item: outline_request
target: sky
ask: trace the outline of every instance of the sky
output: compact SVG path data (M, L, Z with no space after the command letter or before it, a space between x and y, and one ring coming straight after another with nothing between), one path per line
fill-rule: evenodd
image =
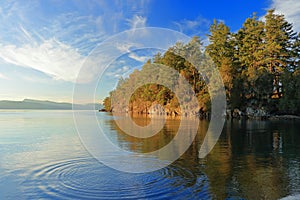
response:
M293 23L295 31L300 31L300 0L253 0L249 1L233 0L217 0L213 1L199 0L184 1L180 0L93 0L86 1L80 0L63 1L59 0L35 0L27 1L1 0L0 5L0 100L22 100L26 98L64 102L72 102L74 86L78 85L82 88L82 97L86 96L85 92L95 91L95 101L100 102L116 84L118 79L122 76L126 76L136 68L140 68L145 61L159 51L159 49L149 49L141 51L130 52L130 46L123 45L119 48L124 53L110 64L103 77L99 78L98 70L92 70L102 66L91 57L91 52L104 42L124 31L147 27L157 27L177 31L191 37L198 34L207 44L206 35L214 19L224 22L232 31L236 31L242 26L243 22L255 12L261 19L269 8L275 8L277 13L284 14L289 22ZM82 66L87 63L91 66L91 70L82 70ZM81 98L82 103L88 103L89 99ZM97 87L91 83L97 81ZM167 39L162 37L161 40Z

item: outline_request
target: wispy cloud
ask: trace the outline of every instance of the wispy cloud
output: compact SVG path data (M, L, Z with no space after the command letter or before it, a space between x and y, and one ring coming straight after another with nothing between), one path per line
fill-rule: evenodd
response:
M51 23L47 26L43 27L43 28L38 35L42 35L47 38L55 36L59 40L76 48L81 52L86 54L89 52L107 37L111 33L109 29L107 24L106 24L103 16L80 16L75 13L65 13L53 19Z
M144 63L145 62L152 57L148 56L139 56L134 53L130 53L128 56L128 57L137 61L140 62Z
M271 5L270 8L274 8L278 14L284 14L286 18L289 22L293 23L294 29L299 32L300 30L300 1L298 0L273 0Z
M134 15L133 18L129 19L127 19L127 21L129 25L130 28L133 29L140 28L144 28L146 25L147 18L145 17L140 16L136 15Z
M115 44L117 49L121 52L123 53L127 53L131 52L130 49L134 47L135 47L136 44L130 43L126 43L122 42L124 43L117 43Z
M87 3L82 3L79 1L69 1L68 4L58 1L52 6L71 7L82 10L79 12L65 12L60 13L58 10L50 14L47 9L43 8L43 3L38 1L30 2L26 5L18 1L0 2L0 29L5 31L0 32L0 58L7 63L22 67L35 69L42 72L55 79L71 82L75 81L82 64L88 62L91 66L89 71L85 71L84 77L81 73L82 82L89 82L94 76L93 71L101 61L94 62L93 58L88 57L89 53L100 43L113 34L123 30L128 29L128 25L132 28L138 28L146 26L146 18L141 16L149 3L149 0L135 1L130 1L129 5L117 0L113 1L91 1ZM128 53L133 44L123 45L120 48L121 52ZM141 10L141 15L135 15L129 10ZM89 14L95 12L95 6L99 15ZM128 10L125 14L123 11L125 6Z
M18 47L14 45L0 45L0 58L1 58L8 63L23 67L33 68L51 76L52 77L59 80L69 81L73 82L76 78L79 70L84 60L84 57L78 53L75 49L61 42L54 39L49 39L51 40L46 40L39 44L32 43Z
M131 69L127 66L122 66L124 67L119 67L113 71L110 71L105 74L105 75L115 78L119 78L125 76L130 70Z
M211 21L200 16L195 19L185 19L175 22L174 23L179 31L190 35L197 35L202 34L207 32Z

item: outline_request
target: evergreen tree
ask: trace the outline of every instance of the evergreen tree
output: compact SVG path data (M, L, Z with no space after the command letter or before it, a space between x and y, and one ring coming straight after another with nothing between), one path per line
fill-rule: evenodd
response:
M266 107L271 111L279 111L289 113L295 113L300 112L300 33L298 36L293 30L293 26L285 20L284 16L276 14L274 10L269 10L264 21L259 20L255 14L250 18L246 19L241 29L236 33L232 33L229 28L222 22L214 21L210 28L209 44L203 52L201 40L196 36L187 44L179 42L169 49L163 54L159 53L154 56L152 60L154 64L160 64L173 68L175 72L167 72L159 68L155 68L151 67L151 60L147 61L141 70L136 70L127 78L120 80L115 90L111 92L109 97L104 100L105 109L109 111L110 109L124 111L127 107L125 100L130 91L135 90L134 94L130 98L129 110L134 111L138 110L142 112L147 111L155 103L159 103L172 112L178 113L180 105L178 100L172 91L179 92L188 103L190 95L184 87L181 91L175 89L176 83L167 88L162 85L156 84L145 84L138 88L133 88L137 85L143 83L148 78L169 84L178 79L179 74L185 78L192 87L197 96L202 111L209 111L210 107L210 99L215 94L208 94L208 87L211 81L215 81L210 78L211 68L214 64L219 71L224 82L229 108L233 109L237 108L244 110L248 107ZM212 93L218 93L217 89Z
M229 28L222 22L218 23L215 19L213 25L211 25L209 39L210 43L207 47L206 50L211 58L212 58L216 66L219 70L225 86L228 103L231 104L231 97L232 89L234 85L233 81L233 77L236 77L237 71L234 65L234 51L235 51L233 38Z
M248 103L248 104L253 105L260 107L266 104L269 97L272 93L273 88L272 83L272 79L268 70L265 65L265 55L264 48L265 34L264 23L258 20L256 14L254 13L253 17L248 19L244 22L243 26L236 35L237 40L237 44L238 54L236 54L237 57L241 66L241 74L244 80L243 89L244 87L244 96Z
M273 98L280 98L282 95L281 86L282 82L281 77L286 67L288 67L290 63L290 58L292 57L292 53L291 49L293 45L293 41L295 37L295 33L293 32L292 25L286 21L283 15L276 15L274 10L269 10L266 16L265 28L264 53L265 56L263 60L268 68L269 72L273 77L273 85L274 89L273 93Z

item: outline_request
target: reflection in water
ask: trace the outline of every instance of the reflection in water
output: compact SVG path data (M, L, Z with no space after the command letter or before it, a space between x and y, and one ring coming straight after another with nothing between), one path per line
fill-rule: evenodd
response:
M258 121L227 121L222 134L217 144L209 155L203 159L199 159L199 150L209 125L208 121L200 121L197 136L188 150L176 161L171 165L165 168L154 172L142 174L131 174L116 171L105 166L90 156L82 146L73 124L72 113L65 111L8 111L0 113L0 199L144 199L224 199L228 198L261 199L279 199L286 196L300 194L300 137L298 133L300 123L291 121L278 122ZM164 127L159 133L149 138L140 139L123 133L109 115L105 113L97 113L99 122L112 142L126 150L143 153L154 151L170 143L176 134L180 123L180 119L167 119ZM146 126L150 122L149 118L136 116L132 119L138 124ZM177 140L173 147L174 151L184 148L183 143ZM192 139L189 125L185 126L186 137ZM111 155L111 159L116 159L118 155ZM83 116L89 114L82 111Z
M233 121L226 122L222 135L214 149L205 159L198 159L199 150L208 127L208 121L201 121L199 127L197 137L187 152L177 161L173 165L181 165L185 170L195 174L200 172L205 173L209 181L209 189L213 198L220 199L224 199L230 197L239 197L249 199L278 199L292 193L300 193L299 185L300 161L299 153L291 154L288 152L292 149L299 152L300 144L299 136L296 131L300 124L295 122L279 122L257 121ZM149 139L140 139L129 136L120 130L113 120L106 122L117 131L118 139L117 143L124 143L125 140L127 145L122 147L126 149L136 152L147 152L156 150L170 142L178 130L179 120L169 118L160 133ZM141 125L143 118L136 116L133 120ZM292 177L289 174L290 171L299 173ZM290 159L294 160L294 165L286 163ZM189 128L186 127L187 138L189 136ZM149 119L144 118L144 124Z
M287 122L249 121L245 122L241 121L229 121L226 124L222 137L212 153L207 157L206 168L205 172L209 178L211 187L215 194L219 198L224 198L230 196L239 196L248 199L277 199L285 196L290 193L299 193L299 175L293 178L288 176L288 170L299 172L299 167L300 161L299 155L300 139L296 130L300 123ZM291 169L293 167L287 164L291 160L299 164L297 168ZM289 150L298 151L296 154L290 154ZM291 140L290 136L298 137L298 140Z

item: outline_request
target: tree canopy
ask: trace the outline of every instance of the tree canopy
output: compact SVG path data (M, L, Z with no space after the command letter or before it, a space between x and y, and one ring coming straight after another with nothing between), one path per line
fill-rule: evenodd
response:
M219 71L225 86L228 108L233 109L238 108L244 111L247 107L264 108L271 113L276 112L296 114L300 112L300 35L295 32L291 23L288 22L283 15L275 14L275 10L269 10L266 15L264 20L259 20L255 13L252 17L245 20L241 28L236 32L231 32L228 26L223 22L214 21L210 28L210 34L208 35L209 45L204 48L199 37L194 36L188 44L178 43L171 47L164 53L159 53L146 63L140 71L136 70L127 78L120 80L115 90L110 93L110 96L105 99L104 104L106 110L111 111L115 105L109 103L113 94L118 100L118 109L136 112L145 113L154 104L160 104L171 113L180 113L179 103L177 98L170 89L158 84L147 84L138 88L131 97L129 106L122 99L128 91L136 82L140 73L145 73L150 69L148 64L155 63L165 65L171 67L187 80L192 87L198 99L201 111L205 112L210 110L210 96L207 88L209 84L205 76L205 67L214 65ZM158 79L162 76L158 70L156 73L150 72ZM195 66L195 63L201 63L201 66ZM189 94L185 94L187 99ZM188 56L189 61L185 60ZM170 77L175 75L169 74Z

